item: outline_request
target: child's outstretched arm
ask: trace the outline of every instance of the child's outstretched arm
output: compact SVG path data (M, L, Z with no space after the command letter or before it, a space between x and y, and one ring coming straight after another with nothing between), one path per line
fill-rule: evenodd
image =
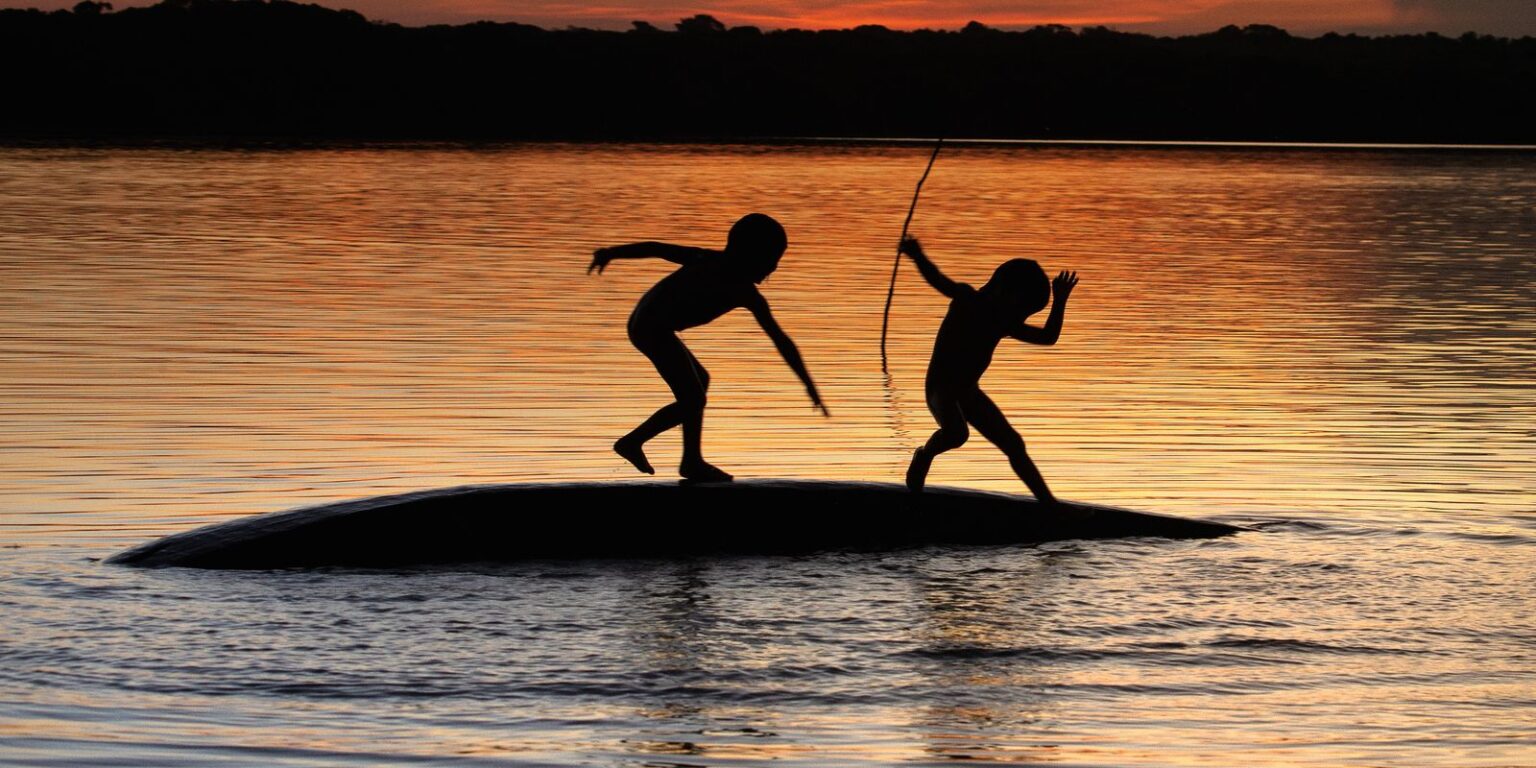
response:
M1075 272L1061 271L1052 283L1053 298L1049 316L1043 329L1022 323L1010 336L1024 342L1042 345L1054 345L1060 337L1067 300L1078 280Z
M923 251L918 240L909 237L901 243L901 252L909 256L921 274L929 284L939 292L949 298L957 298L965 293L967 287L948 278L932 263Z
M820 409L824 416L830 416L796 346L778 324L772 314L766 299L754 291L754 296L746 305L786 362L805 386L808 395L815 406Z
M594 252L592 261L586 272L590 274L595 270L599 275L615 259L660 258L678 264L689 264L712 253L711 249L684 246L652 241L647 241L598 249Z

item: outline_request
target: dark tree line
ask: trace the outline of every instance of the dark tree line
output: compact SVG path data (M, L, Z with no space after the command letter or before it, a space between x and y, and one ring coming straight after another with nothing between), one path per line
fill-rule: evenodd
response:
M1536 39L1438 35L1294 37L1275 27L1253 26L1175 38L1056 26L1006 33L974 23L960 31L898 32L879 27L816 31L729 28L706 15L684 20L671 32L639 21L631 31L549 30L518 24L406 27L371 22L357 13L277 0L168 0L152 7L119 10L87 0L70 11L0 10L0 71L6 72L0 136L102 139L226 137L314 139L710 139L794 136L1088 138L1536 143Z

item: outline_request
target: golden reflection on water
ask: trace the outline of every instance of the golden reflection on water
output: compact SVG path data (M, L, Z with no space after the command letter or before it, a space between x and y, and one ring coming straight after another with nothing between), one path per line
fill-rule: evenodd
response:
M665 388L622 331L630 307L667 265L623 262L598 279L582 272L593 247L644 238L716 246L741 212L765 210L787 225L792 247L764 290L822 387L835 419L821 420L750 318L739 312L687 336L716 381L705 427L708 456L739 475L898 480L910 450L933 428L921 400L922 371L944 302L904 269L893 313L891 385L878 373L879 318L894 240L925 151L919 148L587 146L537 145L476 152L443 148L228 152L160 150L5 150L0 157L0 367L3 536L9 540L108 538L120 543L222 516L451 483L630 477L607 445L667 398ZM1519 217L1536 194L1529 155L965 148L940 157L912 228L953 277L979 283L1001 259L1023 255L1083 275L1058 348L1004 346L984 384L1028 441L1046 476L1063 497L1188 514L1246 512L1364 517L1499 513L1532 509L1536 339L1530 260L1535 235ZM979 439L938 462L932 482L1023 492L998 453ZM653 443L659 468L676 464L676 437Z

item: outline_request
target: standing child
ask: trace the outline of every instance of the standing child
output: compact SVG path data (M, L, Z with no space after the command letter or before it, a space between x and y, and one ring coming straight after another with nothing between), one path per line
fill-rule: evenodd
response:
M786 232L775 219L755 212L743 217L732 226L724 251L648 241L596 250L588 272L600 273L615 259L656 257L682 265L650 289L639 301L628 322L628 335L633 344L650 359L676 398L614 444L614 451L644 473L655 474L642 448L651 438L677 425L683 429L683 452L679 472L687 482L719 482L732 480L732 476L705 461L701 453L702 418L711 376L676 334L680 331L707 323L736 308L748 308L805 387L813 404L829 415L794 343L778 325L757 286L775 270L787 246Z
M938 332L926 378L925 391L927 404L939 426L924 446L916 449L905 480L911 490L921 492L934 457L965 444L969 435L967 422L1006 454L1013 469L1038 500L1049 503L1057 501L1025 450L1025 443L993 401L979 388L979 381L990 364L997 345L1005 336L1033 344L1054 345L1062 329L1066 302L1077 281L1075 273L1063 271L1050 283L1041 267L1033 260L1014 259L1001 264L981 290L948 279L926 256L917 240L908 238L901 246L930 285L952 300ZM1023 320L1046 306L1054 287L1055 300L1044 328L1027 325Z

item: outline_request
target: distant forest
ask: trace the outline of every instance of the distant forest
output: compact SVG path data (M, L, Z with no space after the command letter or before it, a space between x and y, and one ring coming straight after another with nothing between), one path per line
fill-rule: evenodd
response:
M168 139L643 139L722 140L779 137L919 137L1536 143L1536 38L1424 35L1295 37L1273 26L1249 26L1175 38L1058 25L1004 32L974 22L961 30L899 32L876 26L830 31L733 29L706 15L686 19L665 30L641 21L630 31L550 30L513 23L410 27L372 22L357 13L277 0L167 0L156 6L113 11L108 3L82 2L71 11L0 10L0 71L6 72L0 138L107 140Z

